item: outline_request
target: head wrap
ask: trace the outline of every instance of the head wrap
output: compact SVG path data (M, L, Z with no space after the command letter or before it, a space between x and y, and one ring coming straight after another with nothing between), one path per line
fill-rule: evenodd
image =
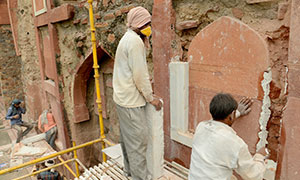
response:
M21 102L22 101L18 99L14 99L12 102L12 105L16 104L20 104Z
M127 15L127 26L132 29L136 29L141 27L150 22L151 22L151 16L149 12L144 8L139 6L140 7L138 7L131 9Z

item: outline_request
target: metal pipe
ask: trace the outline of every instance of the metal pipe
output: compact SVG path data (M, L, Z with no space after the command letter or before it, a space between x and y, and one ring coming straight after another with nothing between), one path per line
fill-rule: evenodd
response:
M94 74L95 81L97 98L96 102L98 107L99 118L100 134L100 138L105 139L104 129L102 113L101 98L100 91L99 74L99 70L98 72L99 67L97 57L97 49L96 44L95 29L94 25L93 8L93 4L92 6L93 0L88 0L89 6L89 17L90 21L91 39L93 51L93 65L95 76ZM103 161L106 162L106 156L104 152L102 153ZM106 148L105 147L105 143L103 140L102 145L102 149Z
M77 176L76 175L72 169L66 164L64 164L64 165L74 177L79 177ZM60 157L57 158L62 162L66 162ZM75 162L76 164L76 161Z
M114 146L115 144L106 139L103 139L104 142L109 146Z
M76 163L77 161L79 165L86 171L88 171L88 170L79 159L75 159L76 161Z
M48 167L43 169L29 174L13 179L14 180L18 180L32 176L40 173L51 169L65 164L71 162L75 160L76 159L72 159L65 161L58 164L52 165L54 166Z
M66 153L71 152L78 149L94 144L99 142L103 142L104 141L100 138L80 145L64 150L60 151L56 153L51 154L47 156L43 157L27 162L20 165L15 166L10 168L4 169L0 171L0 175L13 171L17 169L18 169L31 165L35 164L39 162L47 160Z
M77 177L76 175L77 179L78 178L80 174L79 172L78 163L79 162L75 161L75 165ZM78 159L76 150L74 150L74 158L77 159ZM73 141L73 147L77 146L76 145L75 141Z

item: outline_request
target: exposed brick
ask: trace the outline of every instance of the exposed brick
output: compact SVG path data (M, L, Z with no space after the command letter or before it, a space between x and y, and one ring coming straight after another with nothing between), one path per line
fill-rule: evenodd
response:
M77 19L73 21L73 24L79 24L81 20L79 19Z
M100 19L102 17L98 14L96 14L94 15L95 19Z
M129 6L125 6L120 9L120 10L122 13L126 13L130 11L131 9L135 7L136 6L130 5Z
M123 13L119 10L116 10L114 13L116 17L123 15L121 14Z
M95 26L97 28L103 28L108 26L109 24L106 22L98 22L100 23L96 23Z
M252 4L265 2L275 1L273 0L247 0L245 1L249 4Z
M115 18L115 15L113 13L109 13L104 16L104 20L111 20Z
M109 34L107 40L109 41L107 42L114 43L115 41L115 35L113 34Z
M232 8L232 12L233 16L239 19L241 19L244 15L244 13L241 9L237 8Z
M0 95L2 99L0 103L1 104L3 103L4 107L7 108L11 102L12 99L19 98L23 99L23 90L21 78L21 58L17 56L15 50L14 46L13 37L10 25L0 25L0 66L1 64L0 73L0 86Z
M80 48L81 47L83 46L83 42L82 41L78 41L76 45L76 46Z
M271 80L270 87L270 92L269 97L272 99L276 99L280 96L281 90L281 88L277 87L275 83L272 81Z
M300 93L299 88L300 90L300 78L299 73L300 75L300 70L296 69L297 70L293 69L290 69L288 75L288 93L290 97L295 97L300 98Z
M104 7L107 7L110 0L103 0L102 3Z
M284 3L279 3L278 12L277 18L280 20L284 19L286 13L288 9L289 4L287 3L289 2L282 2Z
M83 25L88 24L88 18L85 18L81 20L81 24Z
M196 20L188 20L190 21L185 21L177 23L176 25L176 29L178 30L182 30L194 28L198 26L199 24L200 23Z

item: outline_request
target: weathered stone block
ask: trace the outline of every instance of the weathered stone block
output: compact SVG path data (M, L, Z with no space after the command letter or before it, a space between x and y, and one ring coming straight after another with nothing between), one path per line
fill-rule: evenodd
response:
M102 17L98 14L96 14L94 15L95 19L100 19Z
M285 112L284 110L281 132L281 136L280 140L281 142L280 157L279 167L276 179L285 180L296 179L300 179L300 175L299 171L300 163L299 159L296 157L300 157L300 150L299 152L300 146L300 125L299 121L300 117L300 113L299 109L300 105L300 98L290 97L289 96L287 104Z
M290 69L288 75L288 91L289 97L295 97L300 98L300 70Z
M288 9L289 3L287 2L281 2L283 3L279 3L278 12L278 16L276 17L280 20L284 19L286 13Z
M102 3L104 7L107 7L110 0L103 0Z
M244 15L244 13L241 9L237 8L232 8L232 12L233 16L239 19L243 19L242 18Z
M88 18L85 18L81 20L81 24L84 25L88 24Z
M176 29L181 31L182 30L194 28L198 26L199 24L200 23L196 20L188 20L190 21L185 21L177 23L176 25Z
M299 60L300 54L300 31L300 15L299 17L300 11L300 5L299 1L295 0L292 1L291 10L291 17L293 18L290 18L290 27L289 46L289 55L288 60L291 66L292 65L300 65L300 58Z
M107 39L109 43L114 43L115 41L115 35L113 34L109 34Z
M115 15L113 13L109 13L105 15L104 18L105 22L107 20L111 20L115 18Z
M95 26L97 28L103 28L108 26L109 24L106 22L99 22L101 23L96 23Z
M247 0L245 1L249 4L252 4L265 2L275 1L273 0Z
M0 25L3 24L10 24L9 18L8 9L6 1L2 2L0 4Z
M122 11L120 10L116 10L114 13L116 17L121 16L122 15Z

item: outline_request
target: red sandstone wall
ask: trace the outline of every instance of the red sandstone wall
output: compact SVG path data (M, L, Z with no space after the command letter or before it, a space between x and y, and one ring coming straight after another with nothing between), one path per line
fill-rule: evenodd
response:
M3 102L6 109L8 108L12 100L16 98L20 98L20 99L24 100L24 94L22 85L23 85L21 78L21 70L22 66L21 62L21 58L17 56L14 48L13 39L12 33L10 25L0 25L0 89L1 87L0 94Z
M158 94L162 96L165 102L164 106L165 110L164 116L165 126L165 142L166 146L165 153L165 158L169 160L174 160L187 167L189 166L190 154L190 148L187 147L171 140L169 131L170 127L169 92L168 65L171 59L178 59L182 61L188 61L187 53L190 43L193 38L199 31L218 18L222 16L230 16L240 20L258 32L268 44L272 74L271 91L270 96L272 103L270 108L272 113L267 127L269 132L268 140L269 142L268 147L272 152L271 159L277 160L280 131L282 115L283 109L286 103L286 77L289 36L289 11L290 3L283 1L276 1L260 2L252 4L250 1L209 1L179 0L167 1L169 0L155 0L153 10L153 27L154 31L153 38L153 51L155 90ZM195 127L190 126L192 132ZM164 16L160 16L163 12Z

